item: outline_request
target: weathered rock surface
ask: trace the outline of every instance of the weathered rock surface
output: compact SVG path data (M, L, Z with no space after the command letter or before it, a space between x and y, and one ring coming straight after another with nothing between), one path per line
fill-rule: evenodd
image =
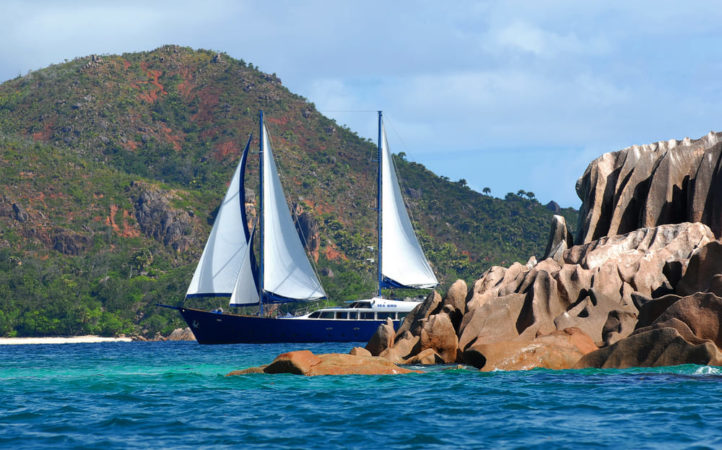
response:
M369 351L362 347L355 347L350 350L349 354L351 355L360 356L373 356Z
M365 348L372 356L377 356L382 352L393 345L394 339L396 332L391 319L387 318L387 321L379 326L375 334L370 339Z
M445 363L454 363L457 359L458 339L449 315L444 312L430 316L424 323L420 335L419 350L422 351L427 349L431 349L437 353Z
M560 261L565 251L573 246L573 238L567 227L565 217L558 215L554 215L552 220L549 238L543 259L551 258L556 261Z
M540 336L531 341L508 341L474 345L463 352L462 361L467 364L477 367L483 371L504 370L527 370L535 368L543 368L559 370L572 368L582 356L598 349L591 338L578 329L570 328L562 331L556 331L546 335Z
M633 146L616 152L604 154L591 163L576 184L577 193L583 202L580 212L580 220L575 243L587 243L603 237L627 233L636 229L686 222L700 222L706 224L718 238L722 235L722 197L717 193L722 192L722 152L721 133L710 132L707 136L696 140L673 140L640 146Z
M304 246L309 253L313 256L315 260L318 260L318 253L320 246L320 231L318 222L312 215L305 211L298 205L294 205L295 215L295 225Z
M517 263L508 268L492 267L476 282L468 293L465 308L458 304L464 284L456 283L442 301L438 294L432 294L408 316L407 320L394 336L390 337L391 327L381 328L375 339L383 343L375 353L394 362L422 364L463 362L490 370L499 369L508 370L537 367L570 368L584 355L599 347L608 347L634 333L641 314L645 326L660 320L668 310L678 304L680 296L673 294L684 279L689 285L709 289L716 284L700 283L690 270L702 273L701 279L707 279L718 270L716 253L721 246L707 226L700 223L683 223L641 229L572 247L564 251L557 260L550 258L524 265ZM582 349L570 341L584 335ZM456 323L452 314L458 314L461 320Z
M193 222L188 212L171 207L172 193L163 191L145 183L137 182L132 185L136 189L135 202L135 217L142 232L149 236L181 253L198 245L192 240Z
M85 252L90 243L91 239L84 235L65 229L59 229L54 231L52 237L53 249L61 253L68 255L79 255Z
M697 293L680 299L673 303L648 326L637 329L632 335L611 346L603 348L584 356L576 366L580 368L590 367L601 368L649 367L688 364L722 365L722 298L710 293Z
M169 336L164 340L171 341L195 341L196 339L189 327L184 328L180 328L173 330Z
M713 292L718 296L722 297L722 242L718 241L713 241L698 250L690 259L687 269L676 287L676 292L680 295L689 295L698 292Z
M302 350L280 354L272 363L265 366L256 367L243 370L230 372L227 376L257 373L273 374L278 373L288 373L308 376L329 375L348 375L352 374L367 375L390 375L412 373L419 372L399 367L385 359L371 356L344 354L327 354L315 355L307 350Z

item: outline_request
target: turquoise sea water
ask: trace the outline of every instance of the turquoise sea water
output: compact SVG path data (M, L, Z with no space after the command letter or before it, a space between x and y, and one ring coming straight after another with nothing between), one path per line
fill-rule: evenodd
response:
M310 344L203 346L188 342L126 343L0 346L0 446L7 448L68 447L102 448L175 447L370 448L464 447L469 448L577 448L582 447L619 448L722 448L722 372L717 367L683 366L657 369L503 372L483 373L473 370L434 367L421 374L398 376L343 376L305 377L290 375L254 375L224 377L229 371L270 362L280 352L307 348L316 353L348 351L354 344Z

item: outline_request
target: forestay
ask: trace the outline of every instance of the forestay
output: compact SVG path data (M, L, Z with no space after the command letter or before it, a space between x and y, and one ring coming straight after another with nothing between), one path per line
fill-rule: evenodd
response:
M381 194L382 236L381 259L382 275L388 282L405 287L422 288L432 288L439 284L430 266L416 237L403 200L392 158L387 142L385 130L381 122L381 137L380 141L381 149Z

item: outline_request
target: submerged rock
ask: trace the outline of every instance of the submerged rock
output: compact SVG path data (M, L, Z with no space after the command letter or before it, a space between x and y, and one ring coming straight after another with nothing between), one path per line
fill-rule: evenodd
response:
M316 355L307 350L302 350L280 354L272 363L265 366L256 367L243 370L230 372L227 376L261 373L271 374L278 373L288 373L308 376L329 375L389 375L415 373L420 372L400 367L383 358L363 355L341 354L337 353Z

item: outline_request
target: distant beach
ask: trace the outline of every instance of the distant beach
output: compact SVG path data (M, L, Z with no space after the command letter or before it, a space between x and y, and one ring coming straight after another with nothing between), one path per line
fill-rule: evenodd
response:
M0 345L12 345L35 344L63 344L86 343L120 342L130 342L133 340L128 337L105 337L88 335L86 336L58 337L32 337L10 338L0 338Z

